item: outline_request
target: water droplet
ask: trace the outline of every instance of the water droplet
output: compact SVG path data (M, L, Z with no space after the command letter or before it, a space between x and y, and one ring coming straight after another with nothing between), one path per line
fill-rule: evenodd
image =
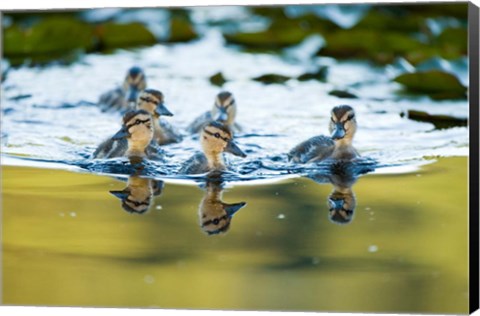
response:
M66 215L62 212L60 212L59 215L60 217L64 217Z
M279 219L284 219L285 217L285 215L284 214L280 214L276 217Z
M313 258L312 259L312 264L317 265L320 263L320 259L316 257L315 257Z
M365 207L366 212L367 211L370 211L372 209L369 207Z
M70 215L72 217L76 217L76 213L75 212L71 212Z
M368 248L368 251L372 253L377 252L378 250L378 246L374 245L370 245Z
M162 206L161 205L157 205L159 206L156 206L157 211L158 210L162 210Z
M151 275L145 275L144 280L145 283L149 284L153 284L155 281L154 277Z

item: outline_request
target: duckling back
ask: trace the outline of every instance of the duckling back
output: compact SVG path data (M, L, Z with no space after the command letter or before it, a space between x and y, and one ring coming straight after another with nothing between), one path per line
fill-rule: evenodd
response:
M321 135L311 138L301 143L296 146L287 154L289 161L297 163L305 163L309 162L320 161L327 158L332 155L334 151L335 145L334 141L329 137Z
M187 160L183 164L178 172L180 174L200 174L208 172L209 170L208 162L206 157L203 152L198 152L195 154Z

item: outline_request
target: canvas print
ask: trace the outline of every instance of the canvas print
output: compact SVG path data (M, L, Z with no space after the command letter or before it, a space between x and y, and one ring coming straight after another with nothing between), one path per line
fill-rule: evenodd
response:
M112 8L79 10L9 11L2 13L3 58L1 62L2 278L2 305L13 305L340 312L465 314L470 310L468 233L469 83L468 35L469 2L402 4L328 4L272 6L217 6L170 8Z

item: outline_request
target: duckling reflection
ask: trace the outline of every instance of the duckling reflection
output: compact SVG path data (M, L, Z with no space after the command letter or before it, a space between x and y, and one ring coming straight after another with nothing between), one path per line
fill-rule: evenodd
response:
M134 109L135 102L139 93L146 88L146 82L145 75L142 69L139 67L134 66L129 69L123 82L122 86L104 93L100 97L98 103L102 111L125 111L130 109Z
M138 176L130 176L127 181L127 185L124 189L119 191L113 190L109 192L121 200L123 209L129 213L140 214L145 214L149 210L153 197L161 195L164 185L163 181L140 177Z
M211 121L217 121L222 123L227 126L233 131L240 131L241 127L235 121L236 114L237 110L237 106L234 98L232 93L227 91L223 91L218 93L215 99L214 105L211 110L204 113L198 117L186 128L189 133L197 133L201 131L203 127Z
M199 217L199 223L203 231L209 235L214 235L226 233L229 229L233 215L246 205L246 202L242 202L230 204L225 203L222 201L223 189L222 183L218 181L207 181L205 189L205 194L199 205L198 213Z
M319 183L324 183L329 182L333 185L333 189L327 199L327 204L329 211L329 218L333 223L340 224L349 224L353 219L356 206L356 197L352 189L353 186L356 182L360 173L352 162L344 162L340 163L335 163L331 165L328 172L309 175L308 177Z

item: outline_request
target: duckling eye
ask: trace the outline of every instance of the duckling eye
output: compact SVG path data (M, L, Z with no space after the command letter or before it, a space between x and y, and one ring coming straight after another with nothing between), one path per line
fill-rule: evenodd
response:
M214 219L213 222L214 225L218 225L220 221L219 219Z
M350 116L347 117L347 120L350 120L354 118L354 114L352 113L348 115Z
M141 123L142 122L138 119L136 119L135 124L137 125Z
M220 134L218 132L213 135L215 136L213 137L220 138Z

